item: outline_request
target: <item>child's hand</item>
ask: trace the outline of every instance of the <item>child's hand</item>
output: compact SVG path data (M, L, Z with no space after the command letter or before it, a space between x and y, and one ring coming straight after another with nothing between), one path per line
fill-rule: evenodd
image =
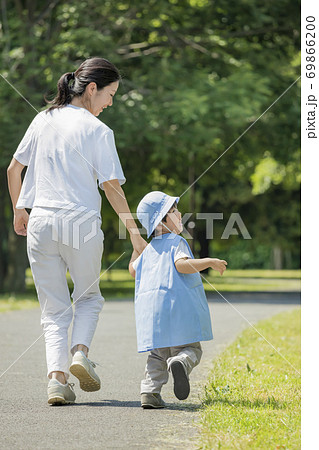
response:
M211 258L211 265L210 267L214 270L218 271L222 276L223 274L223 273L226 269L227 263L225 260L221 260L216 258Z

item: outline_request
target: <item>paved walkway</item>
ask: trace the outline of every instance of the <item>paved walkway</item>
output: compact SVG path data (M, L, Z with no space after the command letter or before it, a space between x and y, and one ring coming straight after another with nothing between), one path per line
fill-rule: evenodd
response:
M171 380L163 389L162 394L168 406L165 410L142 410L139 400L139 385L144 369L147 354L137 354L136 344L133 301L108 301L104 306L90 354L91 359L103 365L97 369L102 382L101 390L94 393L87 393L80 390L76 381L77 404L71 406L53 407L47 405L46 389L47 385L43 338L39 339L0 379L0 449L132 449L145 449L196 448L197 434L196 422L199 418L200 395L214 357L224 349L248 325L243 316L252 323L300 305L300 294L229 294L225 295L238 312L216 295L209 302L213 319L214 341L203 343L204 352L202 362L191 374L191 395L186 401L180 402L173 396ZM0 314L0 374L41 335L39 310L17 311Z

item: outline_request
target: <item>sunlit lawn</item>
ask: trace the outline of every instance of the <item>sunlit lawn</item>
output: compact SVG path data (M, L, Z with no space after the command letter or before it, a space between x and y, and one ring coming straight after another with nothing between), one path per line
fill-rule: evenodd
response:
M29 294L25 294L19 298L20 297L14 296L10 296L7 294L1 294L0 297L0 313L3 312L15 310L26 309L32 309L38 307L38 303L35 296L34 295L30 296Z
M279 351L277 352L252 328L248 329L218 358L214 362L204 399L204 406L201 423L201 443L200 448L209 449L300 449L300 398L301 394L300 377L300 309L290 312L281 314L271 319L259 323L256 327L261 334Z
M209 272L208 276L204 275L204 286L206 291L215 291L214 287L219 291L229 292L230 291L238 291L265 292L274 291L278 292L285 291L300 291L301 285L300 277L302 273L298 270L283 270L279 271L271 270L230 270L225 272L223 276L213 270Z
M227 270L222 277L217 272L211 271L207 274L203 274L203 281L206 292L215 292L215 289L220 292L248 291L251 292L267 292L300 291L300 270L281 271L267 270ZM125 298L129 298L133 299L134 293L134 280L127 270L112 270L102 274L100 284L102 294L105 299ZM0 311L35 307L38 305L36 301L36 294L30 268L26 272L26 292L23 294L12 294L10 293L0 294ZM70 289L72 292L72 282L68 273L68 280Z
M301 272L298 270L289 271L259 270L249 270L245 271L237 270L230 270L225 272L223 276L214 271L210 271L209 274L202 274L204 286L206 291L215 291L214 287L219 291L229 292L230 291L255 291L259 292L270 291L274 291L278 292L283 291L300 291L301 282L300 280ZM127 271L118 270L114 270L102 276L101 281L101 289L106 297L117 296L115 297L132 296L134 293L134 281Z
M216 272L210 270L209 274L203 274L203 282L206 291L215 291L214 287L219 291L229 292L230 291L256 291L260 292L269 291L300 291L300 278L301 274L299 270L290 271L252 270L243 271L239 270L230 270L225 272L223 276ZM104 275L101 279L101 288L106 297L113 296L121 296L125 295L132 296L134 292L134 281L126 271L115 270Z

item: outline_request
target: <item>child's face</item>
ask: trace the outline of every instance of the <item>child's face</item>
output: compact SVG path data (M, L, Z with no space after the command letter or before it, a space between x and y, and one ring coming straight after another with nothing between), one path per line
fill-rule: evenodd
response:
M177 207L173 206L169 211L167 214L167 216L165 224L171 231L177 234L180 234L183 230L182 220L182 216Z

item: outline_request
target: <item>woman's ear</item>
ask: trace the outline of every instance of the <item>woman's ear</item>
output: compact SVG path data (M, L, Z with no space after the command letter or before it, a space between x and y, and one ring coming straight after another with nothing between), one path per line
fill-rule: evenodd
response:
M95 82L93 82L89 83L86 87L86 92L90 95L88 96L92 96L97 89L97 86Z

